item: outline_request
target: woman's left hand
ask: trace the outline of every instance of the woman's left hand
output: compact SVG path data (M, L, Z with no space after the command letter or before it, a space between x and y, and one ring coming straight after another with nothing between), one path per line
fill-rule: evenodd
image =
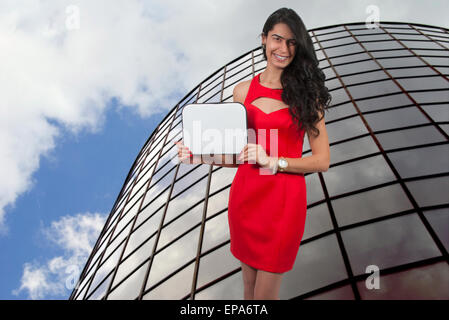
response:
M247 161L250 163L256 163L265 168L269 167L271 157L269 157L264 149L261 145L257 144L248 143L242 150L238 158L239 161L243 161L243 162Z

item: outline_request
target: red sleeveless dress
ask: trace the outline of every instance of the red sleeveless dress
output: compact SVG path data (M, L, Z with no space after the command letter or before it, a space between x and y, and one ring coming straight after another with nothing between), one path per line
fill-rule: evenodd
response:
M285 172L278 172L274 175L257 164L245 162L239 165L230 190L228 208L228 219L230 231L231 246L230 250L237 259L259 270L278 273L282 273L292 269L296 258L304 231L307 210L306 187L304 174ZM266 97L281 100L282 89L273 89L265 87L260 84L260 73L252 79L244 104L247 114L249 143L254 143L262 145L269 156L283 156L287 158L297 158L302 156L303 142L305 133L303 129L299 130L293 121L288 108L281 109L267 114L257 107L251 104L254 100L260 97Z

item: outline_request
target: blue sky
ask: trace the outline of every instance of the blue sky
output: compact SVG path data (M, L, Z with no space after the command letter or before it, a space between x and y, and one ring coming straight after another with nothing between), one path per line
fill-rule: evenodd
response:
M42 157L39 169L33 176L35 184L31 190L19 197L13 208L7 208L8 217L6 222L10 232L0 240L1 261L0 266L1 284L0 299L28 299L28 293L25 289L16 295L12 294L13 290L19 288L25 262L34 262L36 266L44 266L48 259L63 254L62 249L51 241L42 233L42 229L48 228L51 221L57 220L62 216L88 212L95 212L106 214L110 211L129 170L142 146L164 115L157 115L144 119L126 110L117 111L112 101L104 126L99 134L83 133L76 136L65 133L49 157ZM64 298L64 295L51 295L47 298ZM67 288L66 294L71 293Z
M211 73L243 53L260 45L260 33L267 16L283 5L295 9L309 29L334 24L365 21L373 12L366 9L371 5L377 6L380 20L410 22L449 27L447 16L448 4L446 0L427 2L418 0L386 1L381 0L303 1L292 0L286 1L231 0L227 1L190 1L186 8L178 0L130 0L121 2L76 0L44 1L33 0L11 1L5 0L0 2L0 171L0 295L0 299L66 299L71 292L69 279L75 274L67 271L82 267L120 190L132 163L148 137L167 112L186 94Z

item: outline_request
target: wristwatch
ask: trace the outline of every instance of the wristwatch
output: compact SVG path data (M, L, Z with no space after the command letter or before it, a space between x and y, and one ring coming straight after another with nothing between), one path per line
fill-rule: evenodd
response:
M283 157L279 157L278 162L278 171L280 172L284 172L287 167L288 167L288 163L286 159Z

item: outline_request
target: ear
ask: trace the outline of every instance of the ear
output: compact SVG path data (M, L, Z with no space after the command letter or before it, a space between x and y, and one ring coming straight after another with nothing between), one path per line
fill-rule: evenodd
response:
M262 45L266 45L267 38L264 33L261 34L262 40Z

